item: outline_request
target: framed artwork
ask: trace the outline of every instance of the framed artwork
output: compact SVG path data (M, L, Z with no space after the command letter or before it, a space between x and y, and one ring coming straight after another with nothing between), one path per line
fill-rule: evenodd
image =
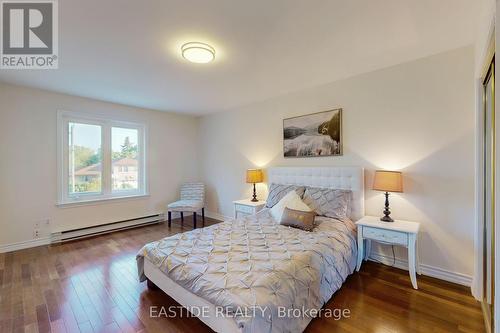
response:
M342 108L330 110L291 118L283 119L283 141L284 157L308 157L331 156L338 156L342 155Z

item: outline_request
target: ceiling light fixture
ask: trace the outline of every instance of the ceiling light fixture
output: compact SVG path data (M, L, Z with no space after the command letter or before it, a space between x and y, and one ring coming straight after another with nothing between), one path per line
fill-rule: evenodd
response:
M188 42L181 46L182 55L185 59L191 62L196 63L209 63L215 59L215 49L211 46L207 44L199 42Z

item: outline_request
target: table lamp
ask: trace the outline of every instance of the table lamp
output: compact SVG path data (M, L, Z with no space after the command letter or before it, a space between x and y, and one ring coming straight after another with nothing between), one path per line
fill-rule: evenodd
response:
M395 222L390 216L389 203L389 192L403 192L402 173L397 171L390 171L376 170L375 174L373 186L373 190L381 191L385 192L385 203L384 216L380 218L381 221L388 222Z
M251 201L254 202L258 202L258 200L256 194L256 188L255 184L257 183L261 183L263 180L263 174L261 169L248 169L246 173L246 183L252 183L253 185L253 197Z

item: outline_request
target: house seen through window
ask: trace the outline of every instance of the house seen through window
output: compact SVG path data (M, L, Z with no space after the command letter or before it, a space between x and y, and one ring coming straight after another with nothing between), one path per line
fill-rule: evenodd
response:
M61 203L80 201L105 199L125 196L145 194L144 145L144 130L141 125L133 124L123 124L112 121L87 119L79 119L69 116L63 117L60 130L62 134L62 161L63 169L62 182L64 183L60 197Z

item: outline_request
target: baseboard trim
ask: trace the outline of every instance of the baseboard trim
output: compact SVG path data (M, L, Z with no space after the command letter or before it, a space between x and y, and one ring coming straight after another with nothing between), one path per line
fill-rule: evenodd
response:
M0 253L5 253L10 252L27 249L30 248L40 246L49 245L51 241L50 237L41 237L43 238L38 238L36 239L18 242L4 245L0 245Z
M4 245L0 245L0 253L6 253L41 246L49 245L63 241L72 240L95 236L106 233L144 226L156 223L163 221L163 214L157 214L144 217L115 222L94 226L84 227L79 229L63 231L54 231L48 236L38 238Z
M219 213L208 211L206 211L206 215L207 217L221 221L225 221L233 218L231 217L225 216Z
M421 274L450 282L470 287L472 284L472 276L456 272L454 272L440 268L424 264L420 264ZM408 270L408 264L407 260L396 258L395 263L392 256L388 256L378 253L374 253L372 252L369 259L372 261L383 263L383 264L392 266L394 261L394 266L401 269Z

